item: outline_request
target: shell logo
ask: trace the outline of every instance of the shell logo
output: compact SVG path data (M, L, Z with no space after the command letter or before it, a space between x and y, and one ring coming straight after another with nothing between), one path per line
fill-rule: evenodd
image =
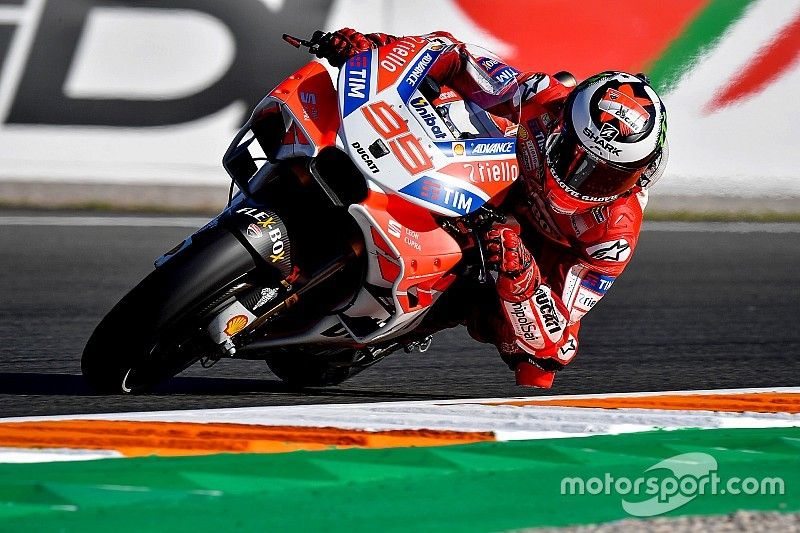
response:
M453 146L453 153L458 156L460 156L464 155L465 151L465 147L464 143L454 143Z
M236 315L227 321L226 328L224 329L224 333L229 336L233 336L244 328L248 324L249 320L247 316L243 315Z

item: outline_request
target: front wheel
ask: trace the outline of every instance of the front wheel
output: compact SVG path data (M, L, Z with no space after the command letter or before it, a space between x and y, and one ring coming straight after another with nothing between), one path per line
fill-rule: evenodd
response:
M123 393L142 392L180 372L216 348L202 329L203 315L229 285L255 268L252 257L233 235L221 228L215 227L195 235L191 244L149 275L123 298L98 325L86 345L81 362L82 373L92 388L101 393Z

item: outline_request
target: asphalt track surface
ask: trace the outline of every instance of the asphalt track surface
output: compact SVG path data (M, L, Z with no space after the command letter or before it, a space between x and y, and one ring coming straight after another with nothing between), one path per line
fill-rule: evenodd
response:
M743 227L669 225L645 230L631 265L604 299L583 321L580 353L571 366L559 375L552 391L518 388L491 346L475 343L459 328L439 333L427 354L396 354L340 386L297 393L286 389L260 361L224 360L208 370L195 366L149 394L136 396L94 396L80 377L80 354L95 325L118 299L152 269L152 260L191 232L191 227L158 227L117 225L67 225L42 219L43 214L32 214L33 226L24 220L4 218L25 213L0 212L0 416L10 416L252 406L561 394L784 386L800 386L800 328L797 323L800 294L797 267L800 256L800 225Z

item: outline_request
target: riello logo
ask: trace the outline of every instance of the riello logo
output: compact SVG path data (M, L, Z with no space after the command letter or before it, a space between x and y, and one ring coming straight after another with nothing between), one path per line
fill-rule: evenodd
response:
M216 113L235 103L244 103L243 109L251 109L269 88L280 82L285 73L294 71L308 61L305 56L286 50L278 36L289 29L297 35L308 35L325 24L332 0L311 0L285 2L198 0L0 0L4 16L0 21L0 60L4 77L0 82L5 124L75 125L133 127L162 126L191 122ZM138 50L135 42L123 43L117 28L146 44L148 38L165 38L166 50L143 60L142 75L133 85L143 87L161 87L164 81L163 71L171 74L170 65L183 66L193 61L199 65L181 79L172 80L178 89L140 94L125 87L91 87L92 78L78 68L86 63L98 68L109 68L130 76L130 50ZM217 39L217 69L213 70L200 58L175 51L187 49L186 41L207 42L211 38ZM70 86L77 73L87 78L78 92ZM170 49L169 38L181 46Z

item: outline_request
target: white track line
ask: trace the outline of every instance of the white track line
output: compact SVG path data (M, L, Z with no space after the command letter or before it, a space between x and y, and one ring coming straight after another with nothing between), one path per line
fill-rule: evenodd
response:
M113 450L94 450L62 449L62 448L50 449L0 448L0 463L35 463L46 462L79 461L113 458L119 458L124 456L120 452Z
M198 228L206 224L210 218L190 217L125 216L0 216L0 226L67 226L112 227L177 227ZM646 221L643 226L643 230L649 232L712 232L735 233L800 233L800 223L789 222L781 223L725 222L650 222Z

